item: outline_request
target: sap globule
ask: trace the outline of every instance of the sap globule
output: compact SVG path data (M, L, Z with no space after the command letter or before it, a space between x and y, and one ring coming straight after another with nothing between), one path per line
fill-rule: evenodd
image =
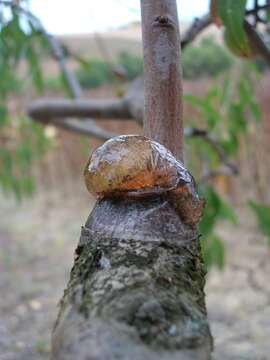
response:
M86 186L89 192L100 198L113 197L127 197L134 198L152 196L164 196L171 202L182 218L187 223L193 225L197 223L201 217L204 201L197 196L195 182L192 176L180 161L175 158L170 151L160 144L146 137L137 135L124 135L110 139L93 152L85 168L84 175Z

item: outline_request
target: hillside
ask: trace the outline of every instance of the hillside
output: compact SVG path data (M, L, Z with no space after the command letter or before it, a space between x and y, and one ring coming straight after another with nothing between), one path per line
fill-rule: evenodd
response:
M141 55L142 51L141 40L141 24L137 22L136 23L132 23L127 26L105 32L86 35L75 35L61 36L60 38L62 42L75 52L83 56L100 57L104 57L108 59L114 59L121 51L127 51L136 55ZM214 37L220 43L222 36L220 31L214 26L211 26L202 32L196 41L200 41L203 37L210 36ZM183 34L185 32L189 25L188 23L183 23L179 25Z

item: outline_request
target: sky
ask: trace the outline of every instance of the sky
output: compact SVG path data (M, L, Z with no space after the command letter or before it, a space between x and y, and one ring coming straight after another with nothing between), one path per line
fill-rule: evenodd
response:
M42 21L45 26L51 33L58 34L79 34L103 31L107 31L111 29L119 27L140 19L140 0L78 0L74 1L68 0L30 0L31 9ZM208 11L209 4L209 0L177 0L180 21L191 21L195 16L200 16Z

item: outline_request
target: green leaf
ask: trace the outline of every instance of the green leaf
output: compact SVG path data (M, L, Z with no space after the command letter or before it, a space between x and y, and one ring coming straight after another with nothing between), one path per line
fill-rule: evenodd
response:
M230 107L229 106L229 111L230 127L230 131L234 134L238 131L240 131L245 132L247 129L247 123L245 118L243 106L240 104L238 104L232 103Z
M34 179L32 177L28 176L24 176L20 181L21 188L23 193L24 193L29 196L32 196L34 194L35 190L35 186Z
M250 104L250 108L251 112L253 115L256 122L259 123L261 120L261 109L260 109L258 104L254 101L251 101Z
M232 207L212 188L212 187L208 186L200 189L200 194L205 198L206 202L206 206L204 212L203 217L199 225L200 231L204 236L209 236L212 232L218 220L222 219L230 221L233 224L237 224L237 217Z
M224 245L222 241L217 235L213 235L209 251L210 250L212 254L212 260L215 265L221 270L224 268L225 252Z
M229 96L230 82L231 80L229 74L227 73L229 72L225 73L222 85L220 89L219 88L220 94L220 103L222 104L226 104L228 100Z
M43 54L46 53L44 54L50 55L51 53L51 49L48 38L44 32L40 29L39 24L34 21L35 20L27 19L28 21L27 23L29 27L30 33L29 31L28 37L29 41L34 42L39 45L40 49L42 49Z
M35 123L31 120L30 119L30 124L29 124L33 133L33 141L35 156L36 158L42 156L48 149L52 144L52 141L45 135L44 128L41 124Z
M92 66L91 62L76 54L73 54L72 52L72 58L78 62L81 67L82 68L86 71L90 71L92 70Z
M31 141L27 140L29 141L23 141L22 143L18 144L16 151L16 158L17 164L21 169L21 171L24 171L30 167L32 160L33 156L32 147Z
M238 224L238 219L236 214L234 210L230 204L220 197L219 198L220 203L219 206L219 218L228 220L229 221L233 224L236 225Z
M267 238L270 246L270 206L265 205L256 203L253 201L249 201L249 204L250 206L253 210L256 216L258 224L260 228L263 233Z
M206 207L204 211L202 220L201 220L199 225L200 231L203 235L204 236L208 236L213 230L215 224L217 220L219 211L219 198L214 190L210 187L205 187L200 190L200 194L205 198L206 202Z
M12 18L1 27L1 37L5 47L7 56L10 57L11 53L16 63L22 58L23 52L27 42L27 36L21 27L20 18L13 10L12 14Z
M11 173L12 171L13 164L12 160L12 156L10 152L5 148L4 147L0 147L0 175L2 175L4 173Z
M226 153L226 154L230 155L235 154L238 148L239 142L238 136L235 133L231 132L230 131L229 138L221 139L221 144L224 149Z
M208 269L213 266L217 266L221 271L224 267L225 259L225 250L224 245L222 241L216 234L212 234L212 236L210 236L204 240L201 240L202 253L203 255L204 261Z
M6 106L0 104L0 128L6 125L7 123L7 118L8 112Z
M26 56L28 61L28 66L29 72L32 78L33 82L34 85L39 92L42 92L44 88L44 84L43 77L40 65L40 60L38 56L34 47L34 46L29 45L26 52Z
M60 81L66 93L69 97L73 97L73 94L72 89L71 89L69 84L65 76L61 70L61 72L59 77L60 79Z
M246 5L246 0L219 0L217 6L218 4L218 14L222 20L225 27L225 40L228 46L232 51L237 53L239 50L239 55L245 56L249 55L251 50L250 46L249 41L245 32L244 27L244 21Z
M208 93L208 95L204 97L197 96L189 94L185 95L184 99L193 105L199 107L203 112L203 114L208 125L210 130L212 130L215 126L221 119L220 113L219 112L216 108L216 106L212 104L212 102L216 96L217 92L213 92L215 93Z

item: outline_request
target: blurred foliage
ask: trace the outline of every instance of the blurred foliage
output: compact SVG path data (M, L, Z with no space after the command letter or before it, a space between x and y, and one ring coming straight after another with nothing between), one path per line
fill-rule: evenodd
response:
M200 233L202 234L201 238L201 242L202 252L205 262L206 266L209 268L214 265L218 267L219 269L223 269L225 261L225 252L224 245L222 240L215 231L216 226L220 220L227 220L234 224L237 224L237 217L235 213L233 208L221 197L213 187L209 185L204 187L203 185L199 187L199 192L206 200L207 205L204 211L204 215L199 225Z
M101 59L79 60L79 67L76 72L76 74L82 88L86 89L95 88L106 83L111 83L114 78L113 70L114 66L121 66L125 73L126 80L132 80L138 76L142 75L143 71L143 62L141 57L130 54L126 52L121 52L116 60L115 64L108 63Z
M43 129L40 125L30 122L28 118L17 118L17 123L12 119L1 129L0 142L0 185L5 194L14 194L18 200L21 200L24 195L32 195L35 189L34 180L31 171L32 165L34 160L43 155L49 144L49 141L44 134Z
M261 121L261 113L256 100L254 85L260 75L253 64L247 63L242 65L240 69L234 69L215 81L204 96L187 95L183 98L199 111L200 124L205 129L216 139L224 154L228 159L237 157L240 141L251 129L252 123ZM216 226L220 220L228 220L234 224L237 224L237 217L232 208L211 185L205 186L203 183L199 189L201 194L206 200L207 205L204 211L204 215L200 225L200 231L203 235L201 239L202 249L207 267L214 265L223 268L225 254L222 240L216 232ZM201 173L202 175L207 167L208 172L214 171L220 167L223 163L214 147L207 141L202 138L192 138L187 141L189 148L188 152L190 156L188 165L197 179ZM196 127L197 121L196 119L185 119L190 124Z
M270 206L268 205L263 204L259 204L253 201L250 201L249 204L251 208L254 212L256 216L259 227L262 232L267 238L269 244L270 246Z
M141 75L142 75L143 71L143 61L141 57L132 55L127 52L124 52L120 53L119 58L117 62L118 63L124 68L126 72L126 76L128 80L132 80Z
M182 55L182 60L183 74L184 78L191 79L195 79L199 77L206 76L216 76L229 69L233 65L234 61L233 57L230 54L225 47L218 44L210 37L204 39L197 45L192 45L185 50Z
M44 83L43 76L40 64L40 55L47 51L48 47L46 40L29 19L19 17L15 11L11 10L6 17L1 17L0 38L0 184L5 194L14 194L19 201L25 195L32 195L34 188L34 182L31 172L31 165L36 158L42 155L49 144L42 127L34 123L29 119L19 114L15 117L9 114L8 104L13 95L23 90L23 86L28 83L32 83L37 92L42 92ZM23 71L22 62L26 65Z
M183 77L189 79L193 79L205 76L216 76L229 69L234 63L233 58L225 48L219 45L211 38L204 38L199 44L188 47L183 53L182 57ZM85 88L94 88L106 83L110 83L113 77L112 68L111 70L112 65L107 63L103 60L99 59L91 59L80 63L80 65L76 73L82 87ZM126 79L130 81L143 74L143 62L142 57L136 56L126 52L121 52L115 62L115 65L120 65L125 71L126 75ZM60 84L59 80L54 82Z
M111 82L113 78L113 74L110 65L102 60L96 59L91 59L91 60L80 62L80 66L76 73L78 79L81 86L86 89L90 88L94 88L99 86L105 83Z
M239 146L240 136L249 130L249 118L257 122L261 120L261 112L256 99L254 83L259 79L260 74L252 63L242 64L241 68L234 69L232 73L228 73L223 76L222 83L220 85L220 78L207 92L204 96L187 95L183 98L200 110L202 120L206 129L212 133L220 143L225 153L229 156L236 153ZM240 71L239 75L236 71Z

